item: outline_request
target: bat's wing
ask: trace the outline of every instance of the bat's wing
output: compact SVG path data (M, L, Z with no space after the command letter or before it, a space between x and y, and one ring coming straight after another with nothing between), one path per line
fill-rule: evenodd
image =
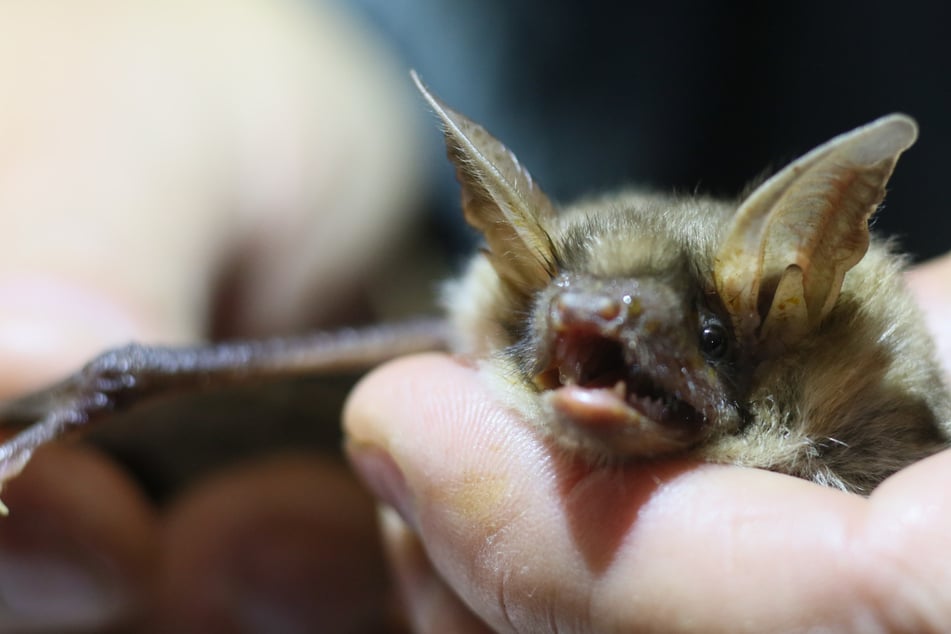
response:
M315 333L310 335L189 347L151 347L134 344L108 351L97 357L64 381L34 393L0 405L0 432L7 437L0 445L0 484L18 474L38 447L74 429L87 429L93 424L110 418L154 397L294 378L363 371L392 358L414 352L445 349L447 338L446 324L442 319L420 319L404 323Z

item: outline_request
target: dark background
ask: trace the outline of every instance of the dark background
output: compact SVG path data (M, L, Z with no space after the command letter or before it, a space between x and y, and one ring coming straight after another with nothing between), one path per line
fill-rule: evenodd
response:
M877 231L900 235L902 245L919 259L951 251L951 225L944 149L951 143L951 8L941 3L872 1L859 3L673 2L604 3L531 0L342 0L396 48L407 68L416 67L429 86L447 103L481 123L515 151L550 195L562 202L585 193L626 184L734 196L751 180L778 167L831 137L892 111L904 111L919 120L921 138L898 165L883 212L874 220ZM461 227L453 178L442 157L441 141L434 124L430 152L434 186L433 206L444 230L462 245L469 237Z

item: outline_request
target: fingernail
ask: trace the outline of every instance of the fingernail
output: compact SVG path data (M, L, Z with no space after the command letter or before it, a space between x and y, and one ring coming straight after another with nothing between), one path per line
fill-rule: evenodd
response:
M96 629L115 621L127 606L128 596L105 562L88 552L64 550L62 544L51 544L48 548L35 552L24 552L18 549L10 553L7 548L0 549L0 622L28 629L40 628L54 630L65 628Z
M364 483L379 500L393 508L407 524L417 531L418 527L413 501L403 474L391 456L381 449L374 447L355 448L351 445L348 449L349 459Z

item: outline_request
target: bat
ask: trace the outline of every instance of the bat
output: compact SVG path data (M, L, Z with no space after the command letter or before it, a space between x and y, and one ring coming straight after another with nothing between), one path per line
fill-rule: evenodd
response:
M485 246L444 292L445 316L299 337L167 348L132 345L103 353L64 381L0 406L0 428L8 432L0 448L0 483L16 475L39 446L74 430L83 430L157 396L369 368L397 355L442 348L473 359L505 403L531 421L556 450L574 453L595 465L683 454L709 461L770 469L859 494L867 494L884 478L912 462L946 448L951 437L951 401L923 323L901 279L905 261L889 242L870 235L869 220L880 204L898 157L916 141L918 127L911 118L896 113L837 137L795 161L736 201L629 190L587 199L559 208L547 197L511 151L480 126L439 101L413 73L413 80L442 123L448 155L458 172L465 220L482 234Z

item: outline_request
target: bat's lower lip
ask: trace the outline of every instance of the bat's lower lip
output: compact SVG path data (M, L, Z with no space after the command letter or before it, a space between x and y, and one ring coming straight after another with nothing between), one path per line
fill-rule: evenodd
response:
M568 424L574 433L594 439L600 444L611 447L612 452L625 456L655 456L682 450L695 443L702 431L702 427L686 420L672 425L670 421L658 421L631 407L618 388L588 388L575 385L567 385L548 391L544 397L563 426Z

